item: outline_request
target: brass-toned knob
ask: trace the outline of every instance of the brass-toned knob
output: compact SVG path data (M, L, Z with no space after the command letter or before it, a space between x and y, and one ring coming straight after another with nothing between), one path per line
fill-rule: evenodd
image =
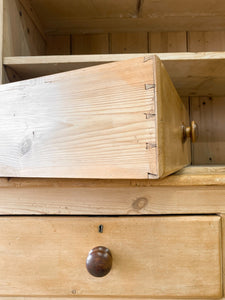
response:
M100 246L93 248L89 253L86 262L86 267L89 273L94 276L97 277L102 277L106 275L110 272L112 265L112 256L111 252L108 248L101 246Z
M190 136L192 143L195 143L197 141L198 137L198 126L196 122L194 121L192 121L190 126L186 127L183 124L182 126L183 136L182 138L184 143Z

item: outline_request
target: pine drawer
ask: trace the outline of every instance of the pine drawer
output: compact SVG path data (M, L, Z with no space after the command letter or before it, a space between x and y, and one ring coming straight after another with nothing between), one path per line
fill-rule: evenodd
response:
M220 217L214 216L137 217L19 217L0 217L0 295L9 296L132 296L196 298L219 298L221 294L221 226ZM85 266L89 251L98 246L103 246L111 250L112 260L112 267L109 273L103 277L97 277L90 275ZM97 267L102 263L100 256Z
M92 67L0 86L0 101L1 105L0 120L0 133L3 144L0 150L0 176L23 177L99 178L113 178L156 179L167 175L190 163L190 142L185 138L184 128L189 125L188 110L178 95L163 65L157 56L149 55L138 58Z

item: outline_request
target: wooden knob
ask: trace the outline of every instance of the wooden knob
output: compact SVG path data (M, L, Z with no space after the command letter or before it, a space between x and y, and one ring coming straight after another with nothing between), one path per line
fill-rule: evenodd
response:
M86 261L86 265L88 272L92 275L96 277L102 277L106 275L110 272L112 265L112 256L111 252L108 248L101 246L100 246L93 248L89 253Z
M194 121L192 121L190 126L186 127L184 125L182 126L183 134L183 142L185 142L190 136L192 143L195 143L198 137L198 127L196 122Z

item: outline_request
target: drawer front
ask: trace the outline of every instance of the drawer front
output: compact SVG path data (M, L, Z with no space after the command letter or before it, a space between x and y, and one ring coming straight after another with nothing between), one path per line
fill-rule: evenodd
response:
M162 297L219 298L221 294L221 283L220 242L221 229L220 218L216 216L182 216L178 217L119 217L113 218L95 217L0 217L0 295L35 296L99 296L141 296ZM111 250L112 258L112 267L109 273L103 277L94 277L86 270L86 261L89 251L97 246L104 246Z

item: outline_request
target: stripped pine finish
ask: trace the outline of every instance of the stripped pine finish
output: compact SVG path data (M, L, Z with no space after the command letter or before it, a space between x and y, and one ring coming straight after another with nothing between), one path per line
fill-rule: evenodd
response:
M64 34L69 32L76 33L91 32L134 31L147 31L150 29L153 31L189 31L200 30L205 31L214 30L224 30L225 24L224 12L225 6L223 0L216 0L216 2L209 0L189 0L180 5L180 1L176 0L166 0L160 1L150 0L146 1L130 0L124 0L118 4L118 2L113 0L104 1L104 0L93 1L89 0L83 1L66 0L66 5L60 0L32 0L33 7L37 12L44 27L46 32L55 33Z
M190 162L190 144L186 142L186 150L180 150L176 131L181 120L189 125L189 114L188 96L195 96L190 103L191 116L200 124L200 139L192 149L192 163L211 163L208 167L189 166L170 176L158 180L141 179L122 180L116 179L17 178L0 178L0 298L6 300L65 299L76 297L88 300L99 298L104 300L111 299L212 299L224 297L224 287L224 216L211 215L225 213L225 166L212 166L214 162L224 163L223 138L223 109L225 62L224 50L224 36L225 17L223 0L192 0L184 2L165 0L125 0L121 1L85 0L4 0L4 28L0 25L0 32L4 29L3 51L1 58L4 62L3 74L1 82L16 81L147 55L146 52L184 52L159 54L178 92L182 97L182 105L168 80L161 82L161 77L167 78L167 74L163 67L158 68L162 76L155 75L156 85L153 92L152 82L139 82L144 91L144 96L136 90L117 87L118 96L113 103L109 99L110 85L105 85L103 94L95 86L101 86L99 78L86 81L82 91L83 100L90 94L94 100L84 105L82 99L75 105L77 94L73 72L56 76L58 82L53 84L55 92L49 92L48 86L52 85L53 76L13 85L10 97L5 100L1 96L0 129L4 121L4 108L8 109L7 128L1 134L1 150L8 154L10 167L3 170L11 176L23 176L22 171L26 165L26 176L55 176L72 177L75 167L84 163L86 174L90 174L84 156L93 164L107 160L114 164L116 150L119 158L125 158L131 172L140 165L146 176L146 166L150 159L147 139L155 134L158 148L158 173L166 173L181 167L181 161ZM102 279L90 277L85 268L85 261L89 251L100 244L109 247L113 256L113 267L109 274ZM157 106L155 132L149 132L154 112L152 102L155 95L162 100ZM82 142L82 153L69 163L68 159ZM127 148L128 140L131 136L136 138L131 140L135 156L130 156ZM61 87L68 87L70 81L73 93L62 94ZM14 121L15 134L10 137L7 132ZM144 144L146 155L140 156L138 152ZM100 174L105 178L107 168L103 165ZM161 215L187 214L188 216L162 216ZM68 167L62 172L61 167L66 161ZM0 20L3 20L3 10L0 5ZM122 130L126 139L124 143L120 137ZM96 113L102 122L92 119ZM43 170L43 162L52 168ZM148 119L135 118L140 113ZM10 87L5 86L3 90L8 94ZM74 120L81 113L78 125ZM138 71L137 78L142 78L142 72ZM130 82L127 69L126 84ZM46 86L45 91L39 93L42 86ZM118 140L115 148L112 140ZM99 232L100 223L104 232ZM203 217L194 214L208 214ZM31 215L26 218L18 215ZM203 53L184 53L187 51Z
M225 86L223 83L225 79L225 52L215 52L209 53L201 52L199 53L163 53L157 54L165 66L168 73L174 85L180 96L224 96L225 92ZM14 70L20 75L21 79L25 79L76 69L107 63L115 61L119 61L147 55L143 53L141 54L138 53L134 54L119 54L85 55L73 55L67 56L63 55L55 56L19 57L4 57L4 65ZM13 81L18 79L11 77L9 78Z
M188 113L171 82L160 60L153 55L132 60L94 67L6 85L0 86L1 104L1 133L3 140L0 156L0 175L4 176L100 178L158 178L178 170L190 162L190 143L182 141L182 123L186 122Z
M111 218L63 217L0 217L0 295L37 296L136 296L194 298L218 298L222 296L221 275L221 227L220 216L205 216L182 217L143 217L137 218L127 217ZM109 248L112 254L112 269L109 274L101 278L95 278L88 273L85 267L85 262L90 249L100 245ZM103 232L99 233L98 227L101 223L103 227ZM21 269L23 274L21 279Z

